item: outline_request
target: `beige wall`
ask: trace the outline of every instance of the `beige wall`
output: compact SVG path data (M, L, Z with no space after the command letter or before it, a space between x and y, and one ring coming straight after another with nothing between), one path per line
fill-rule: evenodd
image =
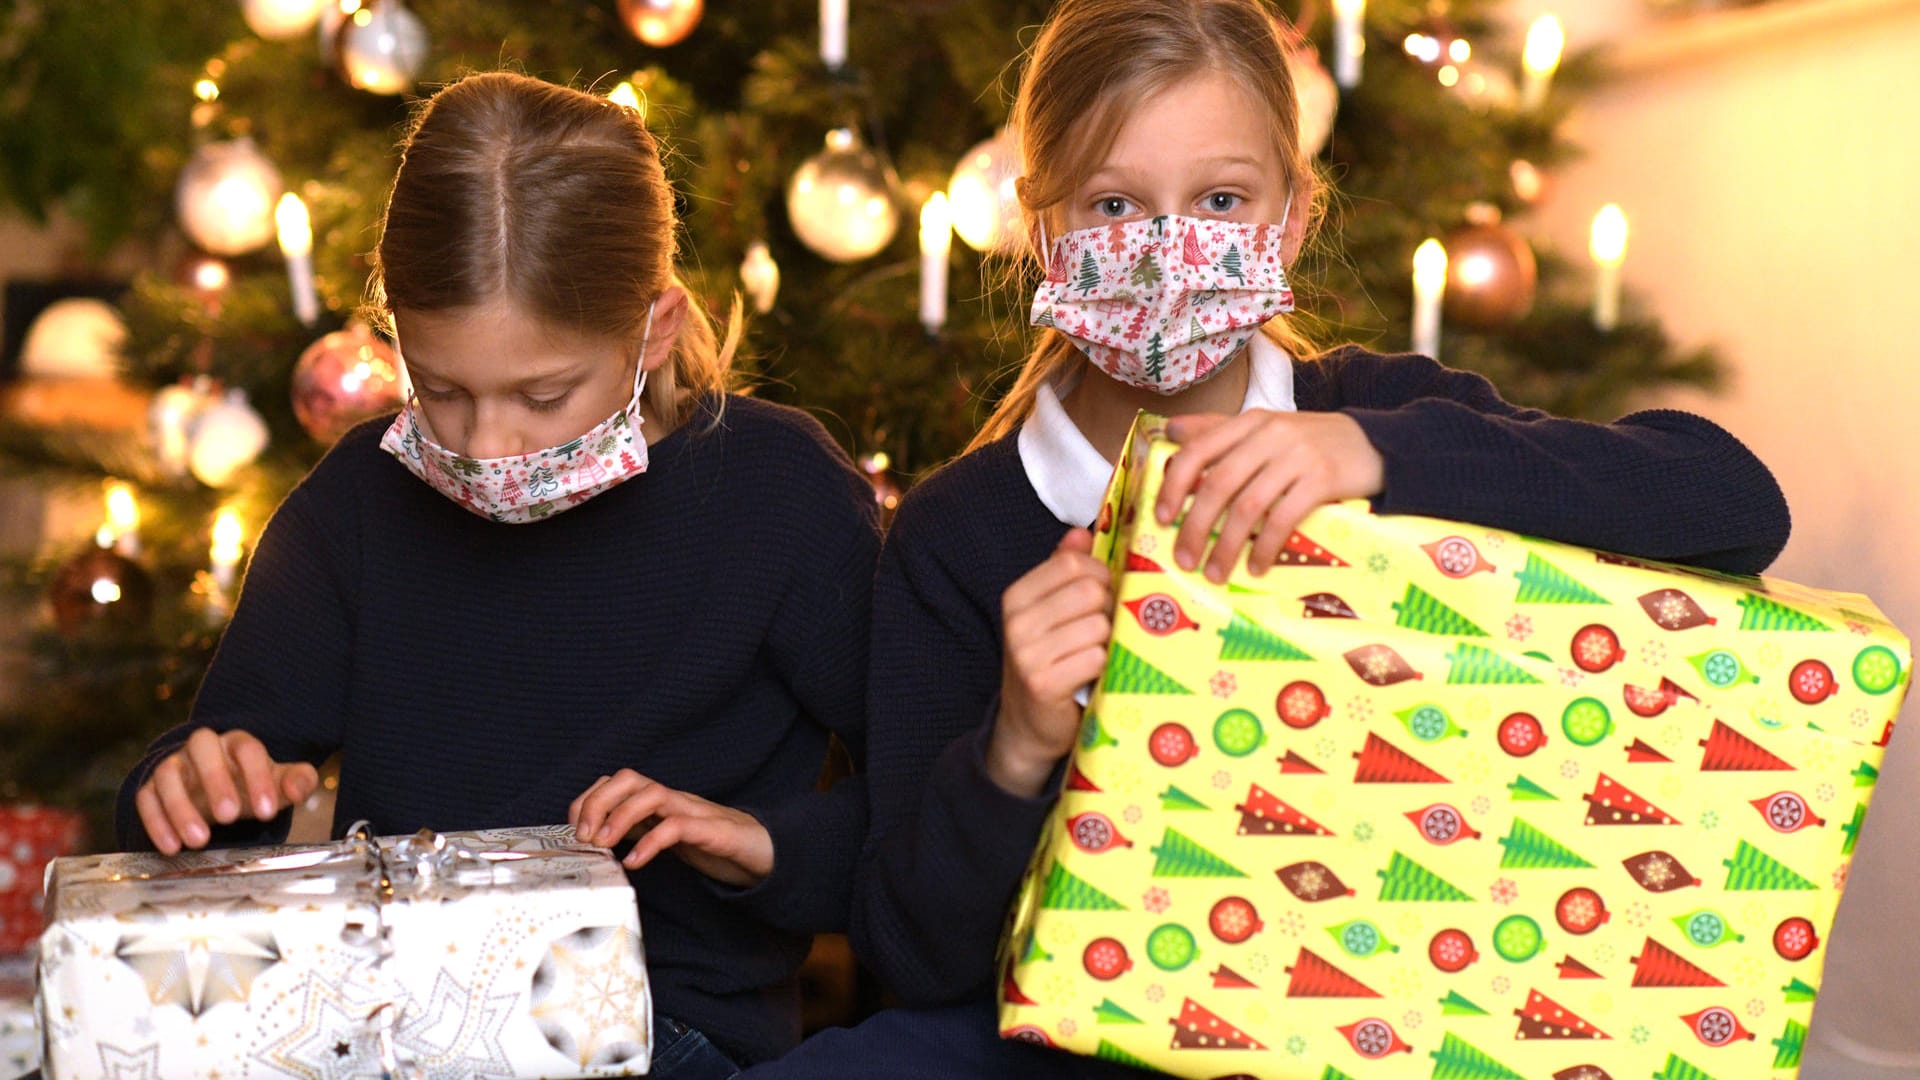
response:
M1584 253L1586 224L1600 204L1619 201L1632 224L1624 279L1682 341L1720 344L1738 376L1732 390L1720 396L1677 395L1661 403L1704 412L1744 438L1774 468L1795 514L1792 541L1772 572L1804 583L1868 593L1907 633L1920 635L1920 315L1920 2L1804 0L1677 25L1631 27L1638 5L1581 4L1568 36L1617 37L1621 79L1584 107L1573 133L1590 157L1560 176L1536 230L1563 252ZM1920 832L1920 707L1910 702L1888 758L1833 935L1805 1074L1809 1079L1920 1076L1920 866L1913 840Z

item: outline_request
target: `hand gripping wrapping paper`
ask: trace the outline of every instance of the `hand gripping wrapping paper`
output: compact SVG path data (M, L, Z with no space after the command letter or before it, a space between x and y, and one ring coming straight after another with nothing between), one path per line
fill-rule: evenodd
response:
M48 869L48 928L41 938L38 1009L48 1080L184 1077L417 1078L601 1077L647 1071L652 1017L635 897L624 873L606 850L576 843L566 826L374 839L361 830L334 845L195 852L176 857L121 854L59 859Z
M1171 445L1143 413L1096 527L1096 548L1117 574L1113 640L1057 804L1014 904L1000 962L1002 1035L1188 1077L1481 1080L1748 1080L1796 1075L1830 928L1892 725L1911 676L1910 646L1865 597L1660 565L1455 522L1372 515L1363 501L1320 507L1298 527L1273 571L1216 585L1173 564L1173 535L1150 511Z

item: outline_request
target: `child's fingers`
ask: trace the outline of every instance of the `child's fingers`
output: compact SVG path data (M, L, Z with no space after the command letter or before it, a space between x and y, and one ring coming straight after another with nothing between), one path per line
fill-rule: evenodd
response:
M1090 555L1093 543L1093 535L1090 530L1082 527L1075 527L1066 532L1056 546L1056 552L1064 552Z
M1176 562L1184 569L1191 570L1199 566L1214 530L1233 507L1233 501L1266 463L1264 459L1249 450L1223 455L1200 480L1175 541Z
M230 823L237 819L241 805L233 781L233 768L220 737L210 729L202 728L194 731L189 737L184 748L187 763L195 773L197 785L204 794L212 816L221 823Z
M186 784L186 773L190 766L183 755L177 753L162 761L155 770L152 781L154 792L171 828L186 846L197 848L205 845L210 838L210 832L204 819L195 806Z
M1172 523L1209 468L1241 439L1239 433L1252 413L1232 417L1215 414L1197 414L1176 418L1169 428L1169 436L1180 443L1180 447L1167 462L1155 507L1156 519L1163 525Z
M170 856L178 853L182 847L181 841L168 820L168 816L157 795L153 783L150 779L136 791L136 809L149 837L161 854Z
M1058 549L1053 555L1019 578L1003 593L1002 604L1003 615L1031 607L1057 591L1065 584L1080 578L1105 576L1105 567L1087 553Z
M652 861L659 853L683 842L690 819L682 817L673 817L662 821L640 838L622 861L624 867L629 870L636 870Z
M292 765L276 766L279 779L276 788L285 796L285 805L297 806L305 802L319 786L318 770L307 762L297 762Z
M610 775L602 775L584 791L571 802L568 811L568 824L575 827L577 835L584 837L586 833L579 827L583 824L581 816L583 804L588 797L611 779Z
M1243 549L1295 479L1295 473L1276 462L1268 462L1234 494L1207 561L1206 574L1214 582L1223 584Z
M637 827L654 818L664 816L672 811L667 805L677 792L656 783L651 784L626 798L612 808L593 837L593 842L610 847L619 842Z
M654 781L630 769L621 769L601 783L597 783L583 798L579 821L576 825L576 835L583 843L602 843L598 838L606 829L609 816L625 800L654 785Z
M272 820L282 808L279 799L280 790L276 782L276 766L262 743L244 732L232 731L221 737L227 754L243 781L251 811L260 821Z

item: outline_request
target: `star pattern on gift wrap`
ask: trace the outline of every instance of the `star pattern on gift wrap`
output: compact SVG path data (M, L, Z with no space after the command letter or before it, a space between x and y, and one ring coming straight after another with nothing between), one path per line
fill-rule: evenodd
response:
M644 1026L645 977L638 962L639 942L629 926L583 928L551 943L533 978L529 1012L551 1046L579 1066L615 1064L635 1057L645 1049L648 1034Z
M101 1042L98 1046L102 1080L162 1080L159 1070L160 1046L155 1044L129 1050Z
M1578 760L1571 758L1566 758L1560 766L1560 772L1563 778L1570 780L1576 779L1580 775L1581 766Z
M1856 635L1862 636L1866 636L1871 633L1871 629L1867 625L1856 620L1848 619L1845 624L1848 631Z
M1409 1031L1419 1028L1423 1022L1424 1018L1420 1010L1410 1009L1402 1017L1403 1024Z
M1165 992L1163 987L1157 983L1149 985L1144 992L1145 999L1151 1003L1159 1004L1164 998Z
M1506 975L1496 975L1491 980L1489 986L1492 994L1503 996L1511 990L1511 981Z
M1574 668L1559 667L1558 670L1559 678L1563 686L1570 688L1579 686L1585 679L1584 673Z
M429 999L423 1009L415 1000L401 1014L399 1030L394 1040L402 1061L411 1061L418 1080L457 1080L486 1077L510 1078L516 1074L501 1042L502 1029L514 1013L519 993L489 994L490 987L476 983L470 990L445 969L438 970Z
M177 1005L196 1018L216 1005L247 1000L255 979L282 958L270 932L248 928L243 920L234 918L242 902L230 901L182 913L165 911L143 904L128 915L140 928L120 936L113 954L142 978L150 1001L157 1006Z
M1700 826L1704 831L1712 831L1718 828L1720 821L1718 812L1710 809L1701 812L1697 819Z
M1362 821L1355 824L1352 829L1352 836L1358 842L1363 844L1371 841L1375 834L1374 826L1370 822Z
M1837 892L1844 891L1848 882L1850 862L1840 864L1834 870L1831 877L1833 889Z
M263 1010L259 1030L265 1044L251 1054L252 1059L276 1073L311 1080L350 1080L382 1073L372 1040L351 1038L363 1029L364 1019L384 1002L380 996L357 990L352 980L332 978L318 970L303 971L299 984L271 1002ZM351 1050L347 1055L336 1054L336 1048L344 1039Z
M1055 1028L1062 1039L1070 1039L1077 1033L1078 1027L1076 1022L1072 1018L1068 1017L1059 1020Z
M1651 921L1651 910L1644 902L1634 901L1627 906L1625 917L1628 923L1637 928L1644 928ZM1671 865L1664 861L1650 861L1643 872L1650 883L1664 881L1672 875Z

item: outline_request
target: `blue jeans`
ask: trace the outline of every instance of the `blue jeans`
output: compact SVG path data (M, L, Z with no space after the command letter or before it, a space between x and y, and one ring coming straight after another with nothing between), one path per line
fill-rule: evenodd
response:
M815 1034L782 1058L754 1066L741 1073L741 1080L967 1080L971 1078L1057 1078L1061 1080L1141 1080L1162 1075L999 1037L994 1002L985 1002L940 1008L884 1010L853 1028L831 1028Z
M664 1016L656 1016L654 1027L655 1045L653 1049L651 1069L647 1075L654 1080L731 1080L741 1071L725 1054L713 1045L701 1031Z

